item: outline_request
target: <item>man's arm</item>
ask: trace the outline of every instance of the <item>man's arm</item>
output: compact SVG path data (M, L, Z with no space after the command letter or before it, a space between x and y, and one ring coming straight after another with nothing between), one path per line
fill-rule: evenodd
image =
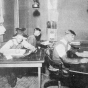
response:
M85 52L76 52L75 54L80 57L88 57L88 51L83 51Z
M65 56L61 57L62 61L69 64L79 64L81 62L80 59L75 59L71 58L73 59L66 57L68 56Z
M24 47L31 50L31 51L35 51L36 50L34 46L27 42L28 41L23 40L22 44L23 46Z
M4 44L1 48L0 51L7 50L5 49L10 49L13 45L13 44L12 40L10 40Z
M88 60L86 59L75 59L71 58L73 59L67 57L67 52L66 54L65 47L63 45L59 45L56 47L55 48L58 54L58 57L60 57L64 63L73 64L84 63L88 62Z
M86 58L77 59L73 58L72 59L67 57L62 57L62 58L65 63L72 64L77 64L84 63L88 63L88 59Z

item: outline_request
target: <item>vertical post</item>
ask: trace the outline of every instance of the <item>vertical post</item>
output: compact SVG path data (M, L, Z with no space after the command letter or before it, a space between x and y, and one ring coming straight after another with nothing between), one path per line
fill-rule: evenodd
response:
M15 0L14 7L14 34L15 32L15 28L19 27L19 0Z
M38 67L38 88L41 88L41 67Z
M63 88L61 86L61 82L59 80L58 82L58 88Z
M3 0L0 0L0 25L2 25L4 21L3 16ZM0 42L3 42L3 35L0 35ZM2 28L2 30L3 30L3 29Z
M3 15L3 0L0 0L0 24L3 24L4 20Z

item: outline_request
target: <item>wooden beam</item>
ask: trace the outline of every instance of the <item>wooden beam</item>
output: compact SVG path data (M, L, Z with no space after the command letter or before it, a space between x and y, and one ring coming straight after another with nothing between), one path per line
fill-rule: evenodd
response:
M18 28L19 26L19 0L15 0L14 7L14 34L16 32L15 28Z

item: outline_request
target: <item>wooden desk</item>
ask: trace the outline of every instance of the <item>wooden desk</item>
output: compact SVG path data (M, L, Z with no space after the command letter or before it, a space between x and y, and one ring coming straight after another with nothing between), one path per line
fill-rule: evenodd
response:
M40 61L1 61L0 64L0 68L4 67L7 68L17 67L15 68L20 67L38 67L38 85L39 87L37 88L41 88L41 71L42 63L45 61L42 60Z
M70 65L69 71L72 72L82 74L86 75L84 74L88 75L88 63L84 63L86 64L78 64Z

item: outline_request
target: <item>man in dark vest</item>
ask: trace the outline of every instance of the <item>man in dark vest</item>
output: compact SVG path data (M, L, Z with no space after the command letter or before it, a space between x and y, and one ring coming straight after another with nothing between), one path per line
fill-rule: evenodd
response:
M83 63L87 63L88 61L86 58L80 59L72 59L67 57L67 51L70 50L71 47L70 44L74 39L76 35L76 33L72 30L67 30L65 33L65 35L60 41L55 44L53 52L53 60L54 60L59 63L73 64Z

